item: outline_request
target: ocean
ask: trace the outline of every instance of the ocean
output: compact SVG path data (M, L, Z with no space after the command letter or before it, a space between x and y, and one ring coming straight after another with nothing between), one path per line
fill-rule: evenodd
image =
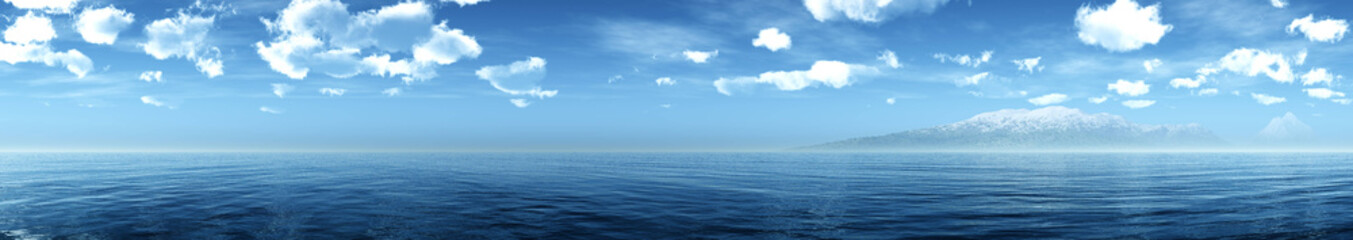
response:
M1214 238L1247 239L1353 239L1353 154L1232 153L1049 153L1045 154L899 153L352 153L0 153L0 239L904 239L927 238L972 239L1154 239Z

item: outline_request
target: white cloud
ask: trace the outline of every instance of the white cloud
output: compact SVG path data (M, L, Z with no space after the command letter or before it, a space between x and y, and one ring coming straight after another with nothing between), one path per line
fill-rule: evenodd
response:
M1287 59L1281 54L1246 48L1242 48L1234 50L1219 60L1218 63L1222 69L1252 77L1262 73L1274 80L1283 83L1289 83L1293 81L1294 75Z
M284 113L284 111L280 109L273 108L265 106L263 106L258 109L262 112L273 114L280 114Z
M1108 84L1107 90L1117 91L1117 94L1128 96L1140 96L1149 93L1150 85L1145 83L1141 80L1133 82L1120 79L1116 81L1118 82Z
M889 98L885 99L885 101L888 105L894 105L896 103L896 99L894 98Z
M791 37L785 33L780 32L778 28L767 28L760 31L757 38L753 39L752 44L756 47L764 47L774 52L784 49L789 49L792 45Z
M1219 90L1215 88L1208 88L1206 89L1202 89L1198 90L1196 94L1200 96L1214 96L1218 94Z
M1333 99L1330 101L1344 105L1348 105L1351 103L1353 103L1353 99L1348 99L1344 98L1346 99Z
M347 90L346 89L334 88L323 88L319 89L320 94L331 96L341 96L345 94Z
M478 77L483 80L489 81L493 87L505 93L518 96L522 95L543 98L553 97L557 94L558 90L544 90L539 86L539 82L546 76L546 60L538 57L529 57L527 60L519 61L506 65L487 66L480 69L475 72Z
M1287 100L1282 97L1278 97L1262 94L1255 93L1251 93L1252 98L1258 102L1263 105L1270 105L1284 102Z
M62 52L56 52L51 49L51 46L46 43L37 43L15 44L0 42L0 60L12 64L31 62L36 63L42 63L48 66L52 66L63 65L70 72L74 74L79 78L86 76L93 68L93 61L79 51L73 49Z
M900 14L923 13L931 13L950 0L804 0L804 5L817 21L825 21L842 18L860 22L875 23L883 21Z
M210 79L224 74L222 61L220 59L220 49L208 43L208 33L213 28L215 21L215 16L206 17L191 15L181 12L174 17L157 20L145 26L144 31L149 41L141 45L144 51L155 58L161 60L177 57L194 61L198 71L206 74Z
M615 75L607 79L607 83L613 83L620 80L622 80L625 78L621 75Z
M671 108L674 105L670 104L662 104L660 105L659 106L659 107L667 109Z
M951 55L943 53L937 53L932 56L942 63L951 62L961 65L977 68L982 64L989 61L993 55L993 51L983 51L980 56L960 55Z
M1340 41L1348 30L1349 26L1346 20L1336 19L1326 19L1315 21L1312 14L1302 18L1294 19L1288 27L1286 31L1290 34L1295 34L1299 31L1307 37L1311 42L1326 42L1331 43Z
M532 104L531 103L530 101L526 99L517 98L515 99L510 99L509 102L513 104L515 106L519 108L523 108L527 107Z
M685 58L695 63L705 63L711 58L717 57L719 52L718 50L710 51L698 51L686 50L681 53L685 56Z
M655 83L660 86L670 86L676 84L676 82L670 78L668 77L663 77L655 80Z
M890 50L883 50L877 58L877 59L884 62L888 67L896 69L902 67L902 66L894 52Z
M388 88L384 90L381 93L391 97L399 95L403 92L400 88Z
M1122 105L1131 109L1139 109L1149 107L1155 104L1157 102L1153 100L1128 100L1120 102Z
M458 4L458 5L462 7L470 5L473 5L484 2L488 2L491 0L441 0L441 2L454 2Z
M119 33L129 27L134 21L134 14L126 12L122 9L118 9L112 6L108 6L103 8L83 10L76 18L75 28L85 41L90 43L97 44L110 45L114 43L118 37Z
M365 74L387 77L401 76L405 82L430 79L437 76L436 67L452 64L466 58L477 58L483 50L473 37L465 35L462 30L449 28L446 21L435 24L431 5L423 2L409 1L356 13L349 13L345 4L335 0L294 0L273 19L264 19L263 23L275 38L269 42L257 41L254 45L262 59L269 63L270 68L293 79L305 79L312 70L334 77L344 78ZM392 59L392 55L408 57L401 59Z
M1108 100L1109 98L1109 96L1105 95L1106 96L1087 98L1088 102L1095 104L1100 104Z
M1309 71L1301 76L1303 86L1308 86L1323 83L1326 85L1332 85L1334 80L1337 78L1342 78L1342 76L1336 75L1329 73L1327 69L1323 68L1316 68Z
M1206 81L1202 79L1197 80L1188 78L1175 78L1170 81L1170 85L1174 88L1197 88L1201 86L1201 84Z
M714 82L715 87L722 94L730 96L735 88L754 84L774 84L779 90L788 91L797 91L811 86L826 85L838 89L853 84L852 68L865 68L861 66L852 65L837 61L816 61L808 71L778 71L766 72L754 77L720 78Z
M58 36L52 26L52 21L48 18L44 16L39 16L32 12L28 12L26 15L15 18L12 25L7 28L3 33L5 41L13 43L22 44L44 43Z
M20 9L39 10L43 10L48 12L61 13L65 13L69 12L77 6L79 0L6 0L4 1L11 4L15 7Z
M960 87L972 85L978 85L983 80L990 76L989 71L980 73L958 79L955 81L956 85Z
M1038 67L1041 57L1036 57L1034 58L1029 58L1017 60L1013 60L1012 62L1018 65L1018 70L1026 71L1031 74L1036 70L1042 71L1042 67Z
M280 98L284 98L287 93L295 89L296 88L292 86L287 84L281 83L273 83L275 84L271 84L273 93Z
M1083 43L1091 45L1097 45L1114 52L1125 52L1139 49L1148 44L1156 44L1164 35L1172 30L1172 25L1161 23L1159 12L1160 5L1141 6L1133 0L1118 0L1110 5L1102 8L1097 7L1083 6L1078 10L1075 20L1075 24L1079 31L1078 36Z
M1037 97L1028 99L1027 101L1032 104L1040 106L1061 103L1070 99L1067 95L1058 93L1053 93Z
M1270 0L1270 2L1273 7L1280 8L1284 8L1287 6L1287 2L1284 0Z
M167 107L171 109L176 108L173 106L168 104L163 101L156 98L152 96L144 96L140 97L140 99L143 104L151 105L157 107Z
M1153 73L1156 68L1160 67L1164 63L1159 59L1153 59L1149 60L1145 60L1143 63L1143 66L1147 73Z
M38 15L30 11L26 15L11 19L12 23L3 33L4 42L0 42L0 60L13 64L28 62L42 63L48 66L64 65L69 72L76 74L78 78L84 78L93 68L92 60L79 51L73 49L62 52L55 52L48 42L57 37L50 18Z
M1309 97L1321 99L1338 98L1344 97L1346 93L1336 91L1326 88L1308 88L1301 91L1306 92Z
M139 75L139 79L148 82L163 82L162 77L163 73L160 71L144 71Z

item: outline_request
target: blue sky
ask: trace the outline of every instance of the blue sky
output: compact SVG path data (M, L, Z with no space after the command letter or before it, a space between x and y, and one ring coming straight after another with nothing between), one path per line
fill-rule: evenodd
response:
M0 150L753 150L776 149L940 125L998 109L1061 106L1121 115L1134 122L1155 124L1198 123L1231 140L1251 139L1273 119L1291 113L1330 142L1342 142L1353 133L1347 85L1343 84L1353 50L1343 40L1351 6L1341 1L1269 0L1217 1L965 1L927 0L605 1L456 0L393 1L313 0L279 1L197 1L6 0L0 11L4 37L0 51Z

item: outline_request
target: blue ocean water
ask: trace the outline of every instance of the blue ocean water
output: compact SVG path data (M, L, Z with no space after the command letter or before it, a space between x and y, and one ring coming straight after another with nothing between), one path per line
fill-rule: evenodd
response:
M571 153L505 154L422 153L394 154L226 154L9 154L0 154L0 239L878 239L923 238L992 239L1010 238L1143 239L1216 238L1263 239L1353 239L1353 154L812 154L802 153Z

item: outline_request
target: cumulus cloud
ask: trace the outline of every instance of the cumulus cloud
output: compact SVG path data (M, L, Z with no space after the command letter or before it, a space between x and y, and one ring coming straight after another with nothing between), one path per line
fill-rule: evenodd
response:
M848 64L837 61L816 61L808 71L778 71L766 72L754 77L721 78L715 81L714 85L720 94L731 95L735 89L754 84L773 84L778 89L784 91L797 91L811 86L824 85L838 89L856 82L852 73L868 67Z
M1036 57L1034 58L1028 58L1024 59L1014 60L1012 62L1018 65L1018 69L1022 71L1026 71L1031 74L1036 70L1040 71L1044 68L1038 67L1041 57Z
M454 2L458 4L458 5L462 7L470 5L473 5L484 2L488 2L491 0L441 0L441 2Z
M319 89L319 91L322 95L335 96L341 96L345 94L347 90L346 89L334 88L323 88Z
M490 82L492 86L501 91L516 96L531 96L539 98L547 98L555 96L558 92L557 90L544 90L539 86L539 82L543 80L546 75L546 60L538 57L529 57L527 60L519 61L506 65L486 66L474 72L479 78Z
M399 88L388 88L384 90L381 93L390 97L396 96L401 94L402 90Z
M781 32L778 28L767 28L760 31L757 38L753 39L752 44L756 47L763 47L773 52L784 49L789 49L792 45L791 37L785 33Z
M1156 68L1160 67L1163 63L1160 59L1153 59L1149 60L1145 60L1143 63L1143 66L1147 73L1153 73Z
M1285 98L1256 93L1251 93L1252 98L1256 100L1259 103L1263 105L1270 105L1285 102L1286 100Z
M1139 109L1148 107L1153 105L1157 102L1153 100L1128 100L1120 102L1122 105L1131 109Z
M1284 0L1270 0L1270 4L1274 7L1279 8L1284 8L1287 6L1287 2Z
M73 49L62 52L54 52L51 47L45 44L20 44L0 43L0 61L4 61L11 64L23 63L27 62L42 63L48 66L52 66L63 65L70 72L74 74L79 78L86 76L93 68L92 60L79 51Z
M284 98L287 93L295 89L296 88L292 86L287 84L281 83L273 83L275 84L271 84L273 94L279 97L280 98Z
M978 85L983 80L990 76L989 71L980 73L958 79L955 82L956 85L960 87L972 85Z
M75 28L85 41L90 43L97 44L110 45L114 43L118 37L119 33L129 27L134 20L134 14L125 11L111 6L95 9L84 9L76 18Z
M896 99L894 98L887 98L886 100L885 98L885 103L889 104L887 105L892 105L896 103Z
M804 5L817 21L825 21L843 18L855 21L869 23L877 23L901 14L924 13L931 13L950 0L804 0Z
M3 32L5 41L18 44L23 44L44 43L58 36L52 26L52 21L48 18L44 16L39 16L32 12L29 12L25 15L14 19L12 25Z
M668 77L663 77L655 80L655 83L660 86L670 86L676 84L676 82L670 78Z
M1196 88L1200 87L1205 80L1203 80L1204 78L1195 79L1187 78L1175 78L1170 81L1171 87L1176 88Z
M705 63L711 58L717 57L719 52L718 50L710 51L698 51L686 50L681 53L685 56L685 58L695 63Z
M1218 94L1219 90L1215 88L1208 88L1206 89L1202 89L1197 91L1196 94L1200 96L1214 96Z
M1274 80L1283 83L1288 83L1292 82L1294 77L1289 60L1281 54L1246 48L1242 48L1234 50L1219 60L1220 69L1222 69L1252 77L1262 73Z
M1062 103L1070 99L1067 95L1058 93L1053 93L1051 94L1047 94L1039 97L1031 98L1026 101L1033 104L1039 106Z
M1096 7L1084 6L1078 9L1075 20L1075 24L1079 31L1078 36L1083 43L1102 47L1112 52L1125 52L1139 49L1148 44L1155 45L1167 33L1172 30L1172 25L1162 24L1159 14L1159 4L1147 6L1141 6L1133 0L1118 0L1107 7Z
M1145 83L1140 80L1136 82L1119 79L1114 83L1108 84L1107 90L1116 91L1118 95L1133 96L1140 96L1149 93L1150 85Z
M891 68L901 68L902 66L894 52L890 50L885 50L876 58Z
M1346 99L1333 99L1330 101L1344 105L1350 105L1350 103L1353 103L1353 99L1348 99L1344 98Z
M1345 96L1345 93L1336 91L1326 88L1308 88L1301 91L1305 92L1309 97L1321 99L1340 98Z
M1316 68L1309 71L1301 76L1302 84L1304 86L1308 86L1323 83L1326 85L1332 85L1334 80L1338 78L1342 78L1342 76L1336 75L1329 73L1327 69L1323 68Z
M148 82L163 82L162 77L163 73L160 71L144 71L139 75L139 79Z
M386 77L401 77L405 82L432 79L437 76L436 67L451 64L467 58L477 58L482 52L482 48L473 37L465 35L462 30L450 28L445 21L435 24L431 5L423 2L409 1L356 13L348 12L347 5L336 0L293 0L288 7L279 12L277 18L262 20L269 32L275 36L270 42L256 42L254 46L259 54L273 70L294 79L305 79L312 70L334 77L343 78L364 74ZM406 56L397 60L391 56Z
M1336 19L1326 19L1315 21L1313 14L1302 18L1294 19L1288 27L1286 31L1290 34L1295 34L1299 32L1305 35L1311 42L1324 42L1331 43L1340 41L1348 30L1349 26L1346 20Z
M1105 95L1106 96L1087 98L1088 102L1095 104L1100 104L1108 100L1109 98L1109 96Z
M143 104L151 105L157 107L167 107L171 109L174 109L175 107L155 97L151 96L144 96L140 97L140 99Z
M515 99L510 99L509 102L515 106L519 108L523 108L527 107L533 103L526 99L517 98Z
M208 42L208 34L215 24L215 16L206 17L186 14L181 12L174 17L157 20L145 26L144 31L149 41L141 45L145 53L157 59L162 60L174 57L186 59L194 62L198 71L212 78L223 75L223 64L221 60L219 49Z
M613 83L624 79L623 75L615 75L607 79L607 83Z
M993 55L993 51L983 51L980 56L960 55L953 55L942 53L937 53L932 56L942 63L951 62L961 65L977 68L982 64L989 61Z
M284 113L284 110L274 108L266 106L263 106L258 109L261 111L261 112L273 114L280 114Z
M93 61L79 51L73 49L62 52L54 51L48 42L52 39L57 37L55 31L52 27L52 22L49 18L31 13L13 19L11 24L3 33L5 42L0 42L0 60L11 64L26 63L42 63L48 66L55 66L62 65L70 72L82 78L93 69Z
M15 7L20 9L37 10L58 13L68 13L77 6L79 0L5 0L5 2L9 3Z

